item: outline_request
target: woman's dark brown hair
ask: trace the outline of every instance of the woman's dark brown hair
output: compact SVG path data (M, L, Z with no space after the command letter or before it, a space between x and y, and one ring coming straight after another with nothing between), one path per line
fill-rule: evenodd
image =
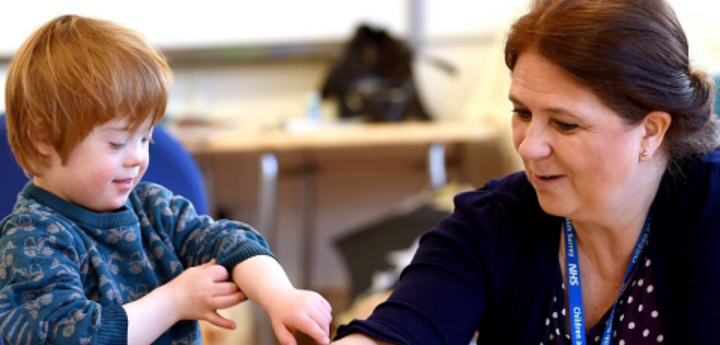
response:
M666 135L664 144L671 165L716 149L720 143L720 132L714 108L715 85L705 73L691 69L686 36L672 8L664 0L534 0L529 12L514 23L507 37L505 49L505 63L512 71L519 55L527 50L533 50L565 70L596 93L607 105L626 119L629 124L639 124L650 111L666 111L672 115L672 123Z

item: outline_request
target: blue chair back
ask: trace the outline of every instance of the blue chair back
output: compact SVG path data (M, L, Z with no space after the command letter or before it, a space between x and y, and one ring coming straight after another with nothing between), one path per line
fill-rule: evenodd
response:
M4 115L0 114L0 205L0 220L11 212L13 207L17 199L18 194L29 180L18 164L12 152L8 141L6 123Z
M143 178L144 181L156 182L171 190L174 194L183 196L192 202L198 214L209 214L207 195L202 174L196 162L192 156L179 141L175 138L161 125L157 125L154 130L153 135L154 144L149 147L150 163L147 171Z
M151 162L143 180L158 183L170 189L174 194L183 196L192 202L198 214L208 214L208 202L201 172L194 159L185 148L160 125L157 125L153 133L153 144L149 147ZM17 163L8 143L6 121L4 114L0 114L0 219L11 213L18 194L29 180Z
M720 74L716 74L715 76L714 74L714 79L716 87L715 112L719 117L720 115Z

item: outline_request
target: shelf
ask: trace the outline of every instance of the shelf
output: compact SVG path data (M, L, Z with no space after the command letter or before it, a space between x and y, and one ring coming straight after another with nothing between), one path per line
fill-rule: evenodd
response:
M228 63L260 61L275 60L331 60L343 49L344 42L329 42L307 43L272 44L258 44L252 45L246 44L234 46L179 48L173 48L161 49L173 66L186 65L198 65Z
M204 65L228 63L275 60L331 60L340 52L345 43L340 41L327 41L325 42L274 44L245 44L201 47L183 47L161 48L162 53L166 56L171 66ZM0 63L6 64L11 61L12 55L0 55Z

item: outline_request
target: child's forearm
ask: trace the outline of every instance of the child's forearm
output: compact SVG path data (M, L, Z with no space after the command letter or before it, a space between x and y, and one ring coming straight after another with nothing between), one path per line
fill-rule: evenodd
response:
M329 344L329 326L332 318L331 313L331 307L327 301L315 292L295 289L282 268L274 258L264 255L257 255L243 261L236 265L232 270L232 278L236 285L248 298L261 306L270 316L276 336L281 344L297 344L293 335L297 330L313 338L318 344Z
M252 301L258 304L266 310L273 296L277 291L294 288L282 267L274 258L264 255L258 255L247 259L236 265L232 270L232 279L238 286L243 293Z
M173 296L171 291L165 291L164 286L154 290L147 295L139 299L124 305L123 306L127 314L128 322L128 345L139 345L150 344L158 338L167 330L179 321L176 305L173 301Z

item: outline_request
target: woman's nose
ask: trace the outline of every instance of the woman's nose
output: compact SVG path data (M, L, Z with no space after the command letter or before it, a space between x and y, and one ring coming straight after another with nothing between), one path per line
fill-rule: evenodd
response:
M520 156L525 160L536 160L546 158L552 153L552 149L550 141L549 128L550 127L539 124L531 123L526 126L519 139L519 143L517 147L517 150Z

